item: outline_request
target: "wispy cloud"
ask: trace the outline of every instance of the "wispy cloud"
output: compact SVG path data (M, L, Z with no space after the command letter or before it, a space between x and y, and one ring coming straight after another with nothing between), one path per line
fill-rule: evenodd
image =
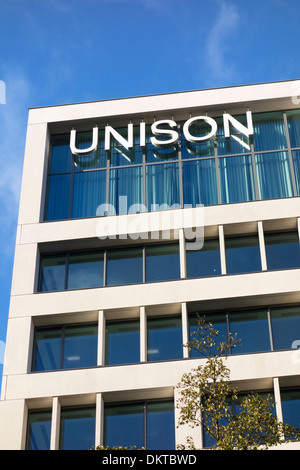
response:
M209 71L209 79L215 85L222 81L223 85L225 81L232 80L234 77L236 72L234 64L228 59L228 52L234 43L232 39L233 33L237 31L240 20L240 16L235 5L229 1L217 0L219 13L208 35L206 47L206 58Z

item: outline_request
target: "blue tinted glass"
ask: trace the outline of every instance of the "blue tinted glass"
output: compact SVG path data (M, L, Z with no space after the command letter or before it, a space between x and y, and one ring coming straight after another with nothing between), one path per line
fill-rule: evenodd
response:
M125 322L117 322L107 323L106 328L106 365L123 364L136 363L140 361L140 329L138 321L127 321Z
M218 118L220 119L216 119L218 125L217 138L217 151L219 156L223 155L234 154L239 154L248 153L250 150L250 141L248 137L236 130L234 126L229 122L230 132L230 137L225 138L223 119ZM237 121L247 127L247 123L246 114L241 116L233 116Z
M113 405L105 407L104 416L104 445L109 447L118 446L126 447L135 446L139 449L145 446L144 437L144 404L129 404L127 405Z
M86 288L99 287L103 286L104 266L104 253L100 251L101 252L94 252L74 253L69 255L68 276L68 289L79 289Z
M62 328L57 328L36 330L35 336L34 353L34 357L32 370L35 371L56 370L60 369L61 357L62 335Z
M147 329L148 337L148 361L160 361L165 360L180 359L183 357L182 338L182 334L181 317L172 317L170 318L156 318L148 319Z
M256 167L259 195L260 199L283 198L293 196L293 189L288 153L286 152L273 153L259 154L255 155Z
M146 154L147 162L151 163L152 162L164 161L178 159L178 149L177 145L171 146L160 147L156 147L148 143L147 148L147 152Z
M113 137L111 137L111 143L110 154L111 166L121 166L135 164L141 164L143 160L143 155L141 147L139 145L139 127L134 126L133 131L133 148L127 149ZM124 128L120 128L115 130L128 142L128 127Z
M300 147L300 110L297 110L293 111L288 111L287 114L289 132L290 140L291 147Z
M146 166L146 203L148 211L171 209L175 204L178 209L180 206L179 177L179 170L178 163L167 163L163 164L154 164Z
M105 168L107 164L107 155L104 149L104 142L103 133L99 131L97 151L87 154L75 155L73 156L74 166L74 171L80 171L86 169ZM76 132L76 148L81 149L89 148L92 143L92 132Z
M63 369L69 369L85 367L92 367L97 365L97 355L98 333L97 325L81 325L77 326L67 326L65 329L64 346Z
M202 249L198 250L192 250L186 249L187 275L188 278L204 277L220 275L221 273L220 254L219 243L218 239L205 239Z
M270 342L267 312L266 310L259 310L255 311L249 311L229 313L230 332L234 336L240 341L232 351L233 354L241 354L268 351L270 350Z
M288 389L286 390L281 390L281 402L283 417L283 422L290 425L300 429L300 389Z
M290 349L294 347L292 342L300 340L300 307L282 307L280 308L271 308L271 315L272 329L274 349L279 350Z
M218 354L217 348L221 342L227 342L228 338L227 324L226 313L219 314L211 314L199 315L201 316L205 316L205 322L212 324L214 329L219 333L215 338L215 346L212 346L211 355ZM198 326L197 314L191 314L189 317L189 341L196 341L200 338L197 336ZM190 357L192 358L201 356L201 350L199 353L196 349L191 349L190 353Z
M200 142L196 143L192 143L185 139L184 133L182 136L182 158L196 158L210 156L214 156L214 140L212 139L208 141ZM207 125L204 121L194 121L189 127L189 131L192 136L199 137L207 135L211 132L211 127Z
M184 205L189 205L196 206L197 204L210 205L218 204L218 198L216 174L215 163L215 159L205 159L203 160L187 161L182 163L183 194L183 199Z
M42 411L30 411L28 419L28 430L26 446L26 450L50 450L51 424L51 417L52 415L51 410L44 410Z
M244 156L225 157L219 159L219 171L220 177L221 197L222 203L232 203L255 200L255 190L251 155L246 155Z
M106 199L106 171L102 170L97 171L87 171L74 174L72 206L72 218L95 217L98 206L105 204Z
M129 248L124 249L108 250L107 257L107 263L106 284L107 286L131 284L139 283L143 282L143 257L142 248L139 247L135 248Z
M267 262L267 266L268 270L295 268L300 267L300 249L298 233L296 232L281 232L277 233L273 233L265 234L265 243Z
M76 409L62 409L61 412L60 441L60 450L90 450L95 444L95 407L84 407Z
M110 203L109 211L110 215L119 214L125 214L129 212L133 213L138 212L142 212L143 194L143 188L142 167L125 167L127 168L113 169L110 170L109 192L109 205Z
M44 292L48 291L65 290L66 261L66 257L63 253L63 255L51 255L42 257L41 262L41 270L40 277L39 290Z
M245 236L239 237L225 238L226 260L227 274L232 274L252 272L261 271L261 263L260 250L259 245L258 236L254 235L255 236Z
M253 115L254 133L254 150L256 151L273 150L277 149L279 150L287 148L287 143L285 129L282 112L273 112L271 113L259 114Z
M147 403L147 450L171 450L175 449L175 430L174 407L174 402L167 402Z
M67 172L71 171L72 161L72 154L70 148L70 135L59 135L51 137L51 150L50 173L56 173Z
M179 279L180 276L179 246L177 242L176 244L168 244L148 246L146 248L146 282L150 282L159 281Z
M296 187L297 195L300 196L300 152L299 150L297 151L292 151L293 165L295 177Z
M70 196L70 184L71 178L70 174L64 174L60 175L54 175L49 177L48 182L48 191L46 208L45 215L45 220L49 221L54 220L61 220L69 218Z

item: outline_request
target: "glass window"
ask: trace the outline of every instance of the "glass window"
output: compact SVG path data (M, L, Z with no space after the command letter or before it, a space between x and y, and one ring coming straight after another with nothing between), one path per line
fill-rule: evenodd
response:
M170 450L175 449L175 430L174 407L173 401L167 401L165 402L155 402L147 404L147 442L146 446L148 450Z
M235 129L235 128L231 123L229 124L230 130L230 138L225 138L224 126L222 118L217 118L216 121L218 125L217 138L217 150L219 156L223 155L248 153L250 150L250 139L246 136ZM240 116L234 116L235 119L242 124L247 127L247 122L246 115L242 115Z
M271 308L271 317L273 340L274 349L277 350L291 349L293 346L293 342L300 340L300 307L281 307L279 308Z
M183 161L182 166L183 194L183 199L184 205L190 205L194 207L201 204L206 205L213 205L218 204L218 197L216 176L215 159L203 159L205 160Z
M300 266L300 250L298 232L279 232L277 233L269 233L265 234L265 244L268 270L284 269L291 268L296 268Z
M272 113L253 114L254 136L254 150L259 151L279 149L283 149L287 148L287 143L284 123L283 116L283 112L270 112Z
M293 190L289 159L287 152L274 152L272 153L259 154L255 155L256 167L259 195L260 199L284 198L293 196Z
M281 392L281 401L283 417L283 422L290 425L300 429L300 389L282 389Z
M225 237L226 261L227 270L227 274L232 274L252 272L261 271L261 261L259 244L258 235L248 235L250 236L229 237Z
M50 450L51 424L51 420L52 414L51 410L38 410L36 411L29 411L28 422L28 427L26 443L26 450Z
M65 327L63 355L63 360L62 369L69 369L87 367L92 367L97 365L97 356L98 334L98 327L95 323L94 325L79 325Z
M222 203L233 203L247 201L251 201L256 199L251 155L241 155L243 156L225 157L219 158L219 169L220 179L221 199Z
M295 176L296 190L298 196L300 196L300 151L298 150L296 151L292 151L292 155L294 171Z
M180 270L179 247L178 243L173 243L169 244L153 245L146 247L146 282L161 281L172 280L180 278Z
M67 133L63 135L57 135L51 137L51 143L50 166L50 173L57 173L70 172L72 164L72 156L70 148L70 137Z
M186 159L209 156L214 156L214 139L207 141L195 143L192 143L185 139L184 135L182 133L182 158ZM208 135L211 131L211 127L203 121L195 121L190 125L189 130L190 134L197 137Z
M71 178L71 174L58 174L49 176L48 180L47 199L45 215L45 220L50 221L69 219L70 205L70 198Z
M229 313L229 317L230 331L233 336L236 335L237 339L241 340L232 351L233 354L242 354L266 351L271 350L267 311L265 310L257 310L253 311L233 312Z
M106 322L106 340L105 344L106 348L105 361L106 365L123 364L136 363L140 361L140 328L139 321L123 321L119 322Z
M107 262L106 285L108 286L132 284L143 282L143 251L141 247L134 248L129 246L128 248L108 250L107 255Z
M206 277L211 276L216 276L221 274L220 252L219 245L219 239L205 239L202 249L198 250L192 250L186 249L187 275L188 278Z
M92 252L72 253L69 255L68 274L68 289L77 289L97 287L103 286L104 268L104 254L101 250L100 252Z
M66 257L63 253L63 255L52 255L42 256L41 261L41 267L40 278L39 291L45 292L50 291L65 290L66 264Z
M62 408L61 411L60 439L59 448L61 450L90 450L95 444L95 406L90 407L74 408Z
M147 344L147 351L148 361L165 361L175 359L181 359L183 356L183 348L181 317L165 317L163 318L157 317L148 319L147 326L148 341Z
M33 364L32 371L39 371L56 370L60 369L61 363L62 332L62 327L56 328L42 329L37 329L35 333L34 352Z
M178 163L169 163L146 165L146 204L148 211L171 209L171 206L177 205L180 209L179 176L179 170Z
M300 147L300 110L295 110L291 111L288 111L287 114L290 141L291 147Z
M131 167L112 169L110 171L109 194L110 215L123 214L130 212L134 213L138 211L142 212L141 207L143 203L143 188L142 167ZM134 205L137 209L132 209Z
M74 174L73 185L72 212L72 218L95 217L96 215L98 206L105 204L106 200L106 171L100 170L98 171L91 171L79 172Z
M226 313L202 314L199 316L205 316L206 323L212 323L213 327L218 333L215 339L216 345L211 348L211 354L213 355L218 353L217 348L221 342L228 342L228 335L227 320ZM197 341L198 339L197 333L198 329L198 320L196 314L191 314L189 317L189 341ZM201 357L201 354L194 349L191 349L190 354L191 358Z

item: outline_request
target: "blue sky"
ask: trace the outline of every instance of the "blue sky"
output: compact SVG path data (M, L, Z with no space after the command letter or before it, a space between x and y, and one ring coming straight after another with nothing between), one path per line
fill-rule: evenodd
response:
M0 0L0 78L6 86L5 105L0 93L0 260L0 341L5 342L22 170L28 112L28 108L32 107L133 96L294 79L299 79L300 9L299 0L183 0ZM0 363L0 381L3 367Z

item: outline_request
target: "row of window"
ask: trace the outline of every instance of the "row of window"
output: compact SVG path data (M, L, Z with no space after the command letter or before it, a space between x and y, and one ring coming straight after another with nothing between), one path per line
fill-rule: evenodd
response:
M219 333L220 342L225 340L229 333L236 336L242 341L230 353L235 354L240 354L293 349L300 341L300 306L286 306L284 307L260 308L256 309L211 313L205 314L207 321L211 322ZM32 368L33 372L90 367L97 367L98 335L98 325L94 323L76 325L66 325L54 327L40 327L35 329ZM117 365L139 363L141 359L141 338L140 323L138 319L130 320L106 321L105 344L98 344L105 352L104 365ZM183 359L184 355L183 344L182 321L181 316L149 317L146 324L147 348L146 360L150 362ZM189 334L191 340L197 327L197 314L189 314ZM190 357L197 357L198 352L191 350Z
M115 446L145 448L149 450L175 450L175 431L174 404L173 400L128 403L106 404L104 408L104 445L111 447ZM60 415L59 444L59 450L90 450L95 444L95 429L100 424L96 422L96 409L94 405L78 407L62 407ZM26 450L50 450L50 445L52 410L33 410L29 411L26 444ZM294 426L300 428L300 389L282 389L280 399L284 422ZM204 447L209 447L213 444L204 431L203 435ZM237 404L235 412L239 412Z
M191 144L182 137L180 145L162 149L155 148L150 144L148 135L146 150L143 154L136 136L134 148L128 152L117 142L113 140L110 154L106 155L103 137L100 132L99 147L96 152L88 157L72 157L69 145L70 135L52 136L51 151L49 162L47 197L44 220L62 220L72 218L93 217L107 214L112 215L130 212L159 210L168 208L194 206L199 204L210 205L296 196L300 196L300 110L286 113L278 112L265 114L253 115L254 125L253 145L247 149L236 141L237 134L229 140L224 138L224 128L220 124L217 139L202 144ZM90 146L91 134L78 132L77 147L82 148ZM194 135L204 135L208 133L205 127L195 125ZM118 131L124 134L124 129Z
M156 244L123 248L80 252L69 252L60 254L42 255L38 291L42 292L72 289L76 289L155 282L180 279L180 262L179 243ZM225 237L226 273L233 274L262 271L262 265L258 234L243 236ZM298 232L265 233L264 237L268 270L295 268L300 267L300 248ZM203 248L196 250L187 247L185 254L187 270L187 278L196 278L222 275L219 239L205 239Z

